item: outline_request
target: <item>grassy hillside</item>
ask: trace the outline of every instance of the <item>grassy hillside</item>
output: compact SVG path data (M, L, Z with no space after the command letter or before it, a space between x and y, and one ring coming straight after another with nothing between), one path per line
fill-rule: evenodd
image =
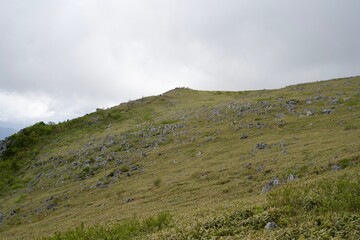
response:
M158 96L147 97L95 112L73 120L57 124L38 123L10 137L0 161L0 239L35 239L39 238L64 239L204 239L216 238L244 239L358 239L360 235L360 137L360 76L291 86L277 90L231 92L199 91L183 88L175 89Z

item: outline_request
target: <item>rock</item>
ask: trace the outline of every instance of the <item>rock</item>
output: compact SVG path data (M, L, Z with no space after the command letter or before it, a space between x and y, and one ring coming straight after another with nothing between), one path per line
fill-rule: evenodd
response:
M76 161L75 162L71 162L73 163L71 164L73 168L76 168L80 166L82 164L80 162Z
M135 165L131 167L131 171L135 171L139 169L140 168L136 165Z
M41 208L37 208L33 211L37 214L41 213Z
M6 150L6 141L2 140L0 140L0 156L2 153L3 152Z
M271 230L277 227L277 224L274 222L269 222L265 225L265 229L267 229Z
M322 100L324 98L321 96L315 96L314 100L315 98L315 102L316 101Z
M297 100L293 99L289 101L288 100L287 104L292 105L296 105L300 102Z
M99 148L100 151L102 152L106 150L108 148L104 145L101 145Z
M264 168L264 166L259 166L261 167L258 167L256 171L257 173L261 172Z
M247 139L248 137L248 135L247 134L243 134L240 136L240 139L244 140L242 139Z
M338 104L339 102L340 101L336 98L333 98L328 101L332 104Z
M49 197L44 201L47 202L52 201L54 198L55 197L51 196Z
M307 116L311 116L315 115L315 111L312 111L307 109L308 110L305 110L306 117Z
M54 210L57 208L54 208L58 205L55 203L51 203L47 205L46 208L46 209L50 210Z
M298 100L292 100L288 101L285 105L285 106L289 112L291 112L295 109L299 102Z
M296 178L295 175L291 174L289 174L287 178L287 181L291 181L295 179Z
M107 165L107 161L105 160L104 160L98 165L101 167L105 167Z
M333 165L332 168L333 171L337 171L341 170L341 166L337 165Z
M116 177L122 174L122 171L118 169L119 170L115 170L113 173L113 176Z
M255 145L255 149L261 149L259 150L267 148L269 146L265 143L258 143Z
M251 169L252 168L252 164L250 163L246 163L245 165L244 163L244 168Z
M100 181L98 181L96 185L97 188L105 188L106 186L106 184L104 182Z
M333 110L331 109L325 109L321 112L324 114L329 114L333 112Z
M267 192L272 188L275 186L280 184L280 182L278 178L276 177L274 178L267 184L262 188L261 192L263 192L263 193Z
M284 118L286 115L283 113L278 113L280 114L276 114L276 118Z
M0 225L3 223L6 218L6 215L2 212L0 210Z
M259 129L263 128L265 125L266 124L262 124L257 122L256 124L256 128Z

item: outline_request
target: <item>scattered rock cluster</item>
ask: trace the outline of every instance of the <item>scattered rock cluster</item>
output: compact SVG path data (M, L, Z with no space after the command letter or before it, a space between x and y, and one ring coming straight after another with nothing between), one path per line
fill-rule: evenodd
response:
M45 160L43 155L41 158L37 158L31 168L39 169L38 174L28 185L33 187L46 178L59 178L61 183L67 179L83 180L91 177L103 170L122 165L126 165L129 170L125 175L132 175L129 173L141 169L134 163L139 159L147 157L148 152L161 145L166 143L171 138L183 133L181 131L187 127L183 124L163 124L155 126L145 126L140 130L122 133L117 135L108 135L102 139L98 139L94 138L85 144L83 149L69 151L67 156L52 156ZM103 185L108 187L108 183L116 181L124 171L116 172L114 176L110 180L107 178ZM102 187L101 182L98 187Z
M0 211L0 225L5 221L6 217L6 215L4 213Z
M6 149L6 141L2 140L0 140L0 156Z
M273 188L274 187L283 183L284 183L295 180L296 178L296 176L292 174L289 174L286 179L285 179L282 181L280 181L278 177L275 177L268 182L262 189L261 192L263 193L267 192Z

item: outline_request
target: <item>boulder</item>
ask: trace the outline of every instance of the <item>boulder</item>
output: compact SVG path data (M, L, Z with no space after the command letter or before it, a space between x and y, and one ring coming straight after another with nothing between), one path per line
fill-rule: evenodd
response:
M6 218L6 215L2 212L0 210L0 225L3 223Z
M275 186L279 185L280 183L279 179L276 177L274 178L262 188L261 192L265 193L266 192L267 192L272 188Z
M269 222L265 225L265 229L271 230L277 227L277 224L274 222Z
M334 111L331 109L325 109L321 111L323 112L321 113L326 114L330 114Z
M332 168L333 171L337 171L341 170L341 166L337 165L333 165Z
M243 134L240 136L240 139L244 140L242 139L247 139L248 137L248 135L247 134Z
M289 174L287 178L287 181L290 181L295 180L296 176L292 174Z
M310 110L306 109L305 112L306 116L311 116L315 115L315 111Z
M258 143L255 145L255 149L261 149L259 150L264 149L265 149L269 146L265 143Z
M0 156L2 153L3 152L6 150L6 141L2 140L0 140Z

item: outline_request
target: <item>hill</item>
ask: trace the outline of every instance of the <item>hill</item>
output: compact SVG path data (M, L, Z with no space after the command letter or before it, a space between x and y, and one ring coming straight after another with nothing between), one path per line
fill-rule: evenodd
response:
M214 238L257 239L358 239L360 232L360 178L359 174L360 148L360 76L291 86L276 90L244 91L239 92L197 91L185 88L178 88L157 96L147 97L121 104L112 108L94 112L73 120L51 125L40 122L13 135L6 141L6 150L2 152L0 163L0 239L27 239L44 237L54 239L206 239Z

